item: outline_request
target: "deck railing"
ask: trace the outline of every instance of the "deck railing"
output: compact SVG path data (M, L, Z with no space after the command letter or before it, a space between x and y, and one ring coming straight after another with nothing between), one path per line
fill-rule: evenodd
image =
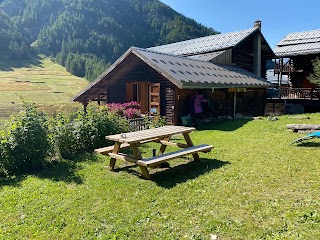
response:
M291 88L293 89L285 88L281 88L280 92L281 96L280 94L281 99L297 99L314 100L318 100L320 97L320 88L313 89L309 88ZM278 94L273 94L272 97L270 96L267 97L270 98L279 98L279 90L277 89L275 90L274 91Z
M319 99L320 93L320 89L302 88L295 88L291 89L285 88L286 89L281 89L281 98L286 99L307 99L311 100L315 99Z

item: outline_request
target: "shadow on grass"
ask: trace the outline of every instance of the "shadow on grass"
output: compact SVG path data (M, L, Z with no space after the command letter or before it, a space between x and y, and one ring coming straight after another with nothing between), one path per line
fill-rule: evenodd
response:
M151 179L153 181L159 186L170 189L176 186L176 185L198 177L211 171L211 170L220 168L227 164L231 164L229 162L220 160L214 159L201 158L200 162L195 161L191 161L177 166L166 168L158 168L156 171L158 172L153 172L152 168L149 168ZM126 171L137 176L141 177L141 173L139 168L135 165L129 165L129 166L118 168L113 171L119 172L122 171Z
M210 130L229 131L234 131L240 128L252 120L242 119L238 119L240 120L220 120L208 123L203 123L197 127L197 130L201 131L202 130Z
M33 175L35 176L42 179L49 179L53 181L62 181L68 183L72 183L81 184L83 183L82 179L77 173L77 171L81 168L75 162L67 161L63 162L62 162L54 164L49 168L42 171L37 174Z
M76 163L83 162L94 162L98 161L98 157L93 154L85 154L78 157L73 160L66 160L53 162L47 165L45 169L35 173L20 175L13 177L5 179L0 179L0 189L5 186L13 186L18 187L22 181L26 179L29 176L34 176L41 179L49 179L53 181L62 181L68 183L73 183L80 184L84 183L80 175L78 175L78 171L83 167Z
M297 144L297 147L308 147L312 148L316 147L320 147L320 142L303 142L299 144Z
M41 62L39 57L37 56L29 56L28 58L22 59L12 56L1 56L0 59L0 71L13 71L14 68L18 68L36 66L40 66Z

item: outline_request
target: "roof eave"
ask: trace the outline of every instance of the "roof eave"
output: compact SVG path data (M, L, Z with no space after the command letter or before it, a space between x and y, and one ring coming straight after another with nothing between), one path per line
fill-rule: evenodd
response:
M193 82L189 83L184 82L182 88L185 89L211 89L215 88L218 89L237 88L267 88L272 87L272 84L267 83L263 84L232 84L214 83L197 83Z
M129 54L133 51L134 47L131 47L120 57L104 72L99 76L91 83L85 88L72 98L71 101L79 102L83 102L84 100L81 96L83 96L86 91L93 87L98 83L101 81L117 67ZM84 99L86 100L88 99Z
M181 89L183 86L181 81L170 74L169 72L162 68L157 64L153 63L150 59L146 57L142 54L140 52L138 48L135 48L133 51L134 54L136 55L151 67L160 74L170 81L179 88Z

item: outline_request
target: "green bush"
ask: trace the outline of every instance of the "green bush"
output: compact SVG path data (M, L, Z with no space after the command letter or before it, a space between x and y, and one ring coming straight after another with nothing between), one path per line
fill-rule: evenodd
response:
M164 117L163 117L159 114L156 115L151 117L146 116L145 118L144 116L144 120L146 123L147 128L151 128L160 127L166 125L166 121Z
M66 159L72 159L80 154L93 151L94 149L113 144L113 142L107 142L104 136L129 131L129 124L128 119L115 113L104 107L92 107L88 108L87 114L80 112L65 115L59 114L52 118L47 118L33 103L29 103L23 100L22 111L12 117L10 123L0 133L0 176L4 176L14 174L25 173L36 170L41 169L48 160L50 156L60 156ZM164 120L160 116L156 116L151 119L146 118L148 127L157 127L165 124Z
M38 111L35 105L24 100L22 100L23 102L21 111L17 114L11 117L11 121L6 130L6 134L2 137L0 146L1 154L0 165L5 169L7 173L24 173L40 169L44 166L45 159L50 149L50 143L47 128L45 115L41 112Z
M1 136L0 139L0 177L5 177L9 175L8 171L10 164L10 157L8 152L9 148L8 144L4 136Z
M94 108L89 108L86 115L80 112L72 115L60 115L55 118L52 125L53 126L51 130L56 148L63 158L71 159L80 154L87 152L91 152L96 148L104 146L108 144L105 139L106 134L107 135L119 133L128 130L128 123L126 119L115 114L113 114L102 108L101 109L92 107Z

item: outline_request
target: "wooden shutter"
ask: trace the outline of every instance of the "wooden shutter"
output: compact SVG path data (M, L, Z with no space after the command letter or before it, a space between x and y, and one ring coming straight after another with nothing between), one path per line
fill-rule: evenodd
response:
M132 87L131 83L127 82L126 85L126 102L128 102L132 101Z
M151 115L160 114L160 83L149 84L149 106L150 110L149 111Z
M139 101L138 101L141 107L141 112L143 113L147 113L149 111L148 106L149 106L148 99L149 96L148 95L149 90L148 87L149 85L146 81L145 83L141 82L140 84L139 82Z

